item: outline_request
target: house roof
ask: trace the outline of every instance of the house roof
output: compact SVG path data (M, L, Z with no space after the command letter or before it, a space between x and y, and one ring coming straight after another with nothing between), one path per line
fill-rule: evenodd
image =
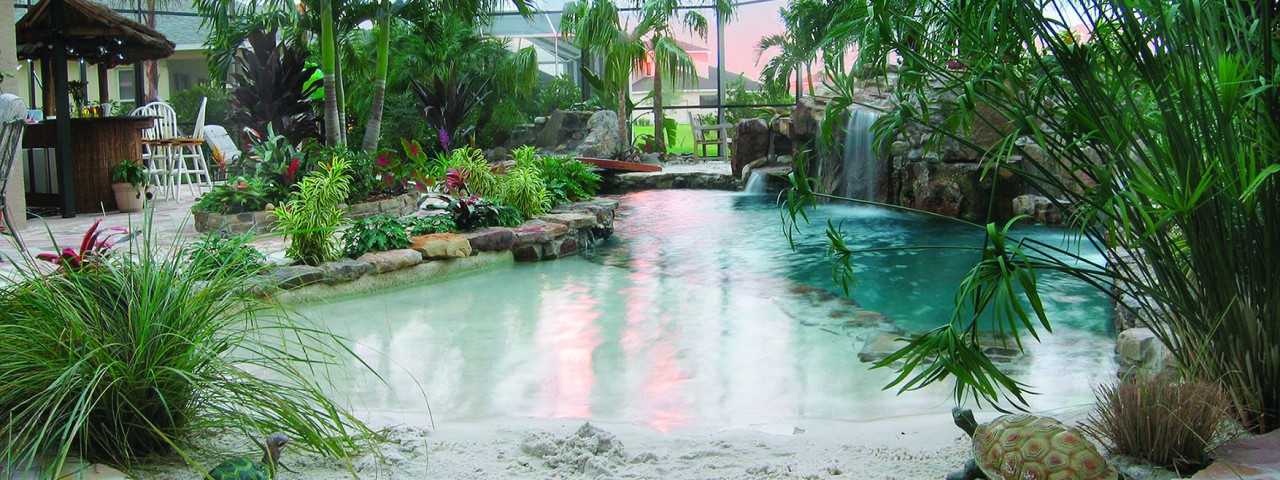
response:
M725 83L741 79L746 90L757 90L761 87L760 83L750 78L738 73L724 71L722 68L711 68L707 76L699 75L696 84L692 86L684 85L682 89L695 91L704 90L717 90L718 86L718 77L723 72L725 76ZM632 83L632 91L647 91L652 90L653 84L653 76L647 76Z
M69 51L68 57L82 59L89 63L112 65L165 58L174 53L175 44L158 31L116 13L105 5L87 0L43 0L28 9L16 24L17 56L22 59L41 59L51 55L53 36L53 1L61 1L64 6L66 25L65 41Z

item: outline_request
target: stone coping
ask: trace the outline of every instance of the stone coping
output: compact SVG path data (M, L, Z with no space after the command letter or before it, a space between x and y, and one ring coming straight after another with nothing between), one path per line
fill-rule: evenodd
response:
M580 250L593 247L611 236L618 200L597 198L591 200L558 206L551 211L515 227L494 227L453 234L436 234L413 237L414 245L410 248L368 253L357 259L344 258L317 266L295 265L278 267L256 278L255 288L282 303L295 304L315 302L335 297L375 292L401 285L438 279L520 261L536 261L551 260L576 254Z

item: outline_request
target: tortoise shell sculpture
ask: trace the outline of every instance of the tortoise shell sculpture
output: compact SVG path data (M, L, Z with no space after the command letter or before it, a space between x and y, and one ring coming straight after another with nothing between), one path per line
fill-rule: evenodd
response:
M208 473L208 477L214 480L269 480L274 479L282 448L289 442L289 438L283 433L278 432L272 434L268 437L264 446L264 454L262 460L257 462L244 458L240 458L229 460L219 465Z
M1027 414L1004 415L982 426L977 424L970 410L954 407L953 412L955 423L971 436L974 457L967 462L964 469L948 475L946 480L967 480L985 478L1000 480L1031 480L1054 479L1090 480L1118 480L1118 476L1094 446L1077 430L1066 426L1052 418Z

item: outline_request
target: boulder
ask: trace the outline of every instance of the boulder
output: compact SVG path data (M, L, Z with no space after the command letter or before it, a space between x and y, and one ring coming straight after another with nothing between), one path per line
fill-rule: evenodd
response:
M1167 370L1171 373L1176 365L1176 360L1172 354L1149 328L1132 328L1122 332L1117 336L1116 351L1119 356L1123 374L1132 369L1136 369L1147 374L1156 375L1164 374Z
M593 112L587 112L564 110L556 110L548 119L538 136L536 146L544 150L573 150L585 135L588 121Z
M366 262L344 258L334 261L324 263L319 268L324 273L326 282L332 284L349 282L371 273L375 272L375 267L371 264Z
M370 264L375 271L380 274L413 266L419 264L423 259L422 254L412 249L398 249L386 251L366 253L356 260Z
M509 250L515 243L516 236L510 229L504 228L486 228L469 232L463 233L474 251L502 251Z
M422 254L423 258L434 259L458 258L470 256L472 249L471 245L465 236L454 233L441 233L410 237L413 244L412 249Z
M319 268L305 265L299 265L297 266L288 266L278 267L270 272L271 283L273 283L281 289L291 289L324 281L325 275Z
M754 161L768 156L770 129L768 124L765 120L754 118L741 121L737 127L737 133L733 138L731 150L731 164L732 172L735 177L741 176L743 167Z
M1013 215L1025 215L1035 219L1042 224L1051 225L1061 225L1064 221L1064 216L1063 211L1058 205L1059 201L1054 201L1042 196L1030 195L1021 195L1013 199L1012 205Z
M584 157L609 158L613 152L617 151L622 142L619 133L619 121L616 112L604 110L593 113L588 121L588 133L578 148L579 154Z

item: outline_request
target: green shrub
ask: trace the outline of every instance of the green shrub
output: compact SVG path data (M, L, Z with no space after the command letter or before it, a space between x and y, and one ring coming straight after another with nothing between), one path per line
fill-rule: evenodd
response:
M1179 383L1136 376L1132 376L1117 385L1105 385L1098 388L1096 409L1084 425L1085 431L1099 440L1114 454L1122 454L1146 460L1157 465L1174 469L1184 476L1189 476L1209 463L1209 449L1217 438L1220 428L1228 417L1229 402L1217 385L1194 382Z
M253 239L251 234L243 234L232 237L223 237L219 235L208 235L184 248L188 263L187 271L194 275L204 275L208 273L224 273L236 275L253 275L261 272L267 268L267 259L261 252L247 244Z
M538 155L536 149L530 145L515 149L510 153L516 165L507 169L506 173L499 178L499 191L497 197L503 204L516 208L526 217L533 217L546 212L551 206L551 198L542 179L538 166Z
M192 211L202 211L223 214L231 214L263 210L270 201L271 187L261 179L237 177L229 180L224 184L214 186L212 190L202 195L192 207Z
M350 165L344 158L334 158L330 163L321 165L321 169L310 173L300 182L298 190L291 195L289 202L275 211L278 221L275 229L289 236L291 241L286 250L286 256L296 261L311 265L339 259L342 253L335 233L342 222L343 210L339 207L349 192L349 178L346 173Z
M130 253L99 256L96 269L48 274L29 263L16 262L13 283L0 284L0 406L6 414L0 420L5 446L5 467L20 471L43 467L40 478L53 478L70 455L120 466L136 465L141 458L188 447L191 440L230 430L255 438L268 431L285 431L304 450L342 457L358 449L357 436L373 435L357 418L330 400L309 366L316 360L345 364L359 361L339 339L320 329L291 320L276 306L250 291L245 273L234 268L209 268L201 276L188 273L187 260L174 248L160 248L145 237L131 245Z
M593 167L567 156L539 156L535 163L550 197L550 202L553 206L594 197L598 191L601 183L601 176L591 171Z
M498 196L501 191L500 176L493 171L493 166L484 157L480 150L468 147L463 147L441 157L441 162L445 167L445 174L450 169L455 169L461 172L465 178L465 190L470 194L489 197ZM437 179L435 183L440 184L442 179Z
M439 233L448 233L457 231L457 226L452 217L447 215L436 215L427 217L410 217L407 221L409 225L409 236L416 236Z
M194 125L197 119L201 98L207 98L205 117L205 124L224 126L228 132L238 131L228 120L234 108L231 102L232 95L229 90L208 84L198 84L186 89L177 91L171 95L169 102L174 108L179 124L184 125Z
M344 253L347 257L356 258L366 253L406 248L411 245L408 233L409 224L392 215L380 214L355 221L344 233L345 248Z
M448 209L452 217L452 221L459 230L469 230L494 226L517 226L524 222L523 214L517 209L513 207L496 203L480 197L469 197L467 198L457 198L450 202Z

